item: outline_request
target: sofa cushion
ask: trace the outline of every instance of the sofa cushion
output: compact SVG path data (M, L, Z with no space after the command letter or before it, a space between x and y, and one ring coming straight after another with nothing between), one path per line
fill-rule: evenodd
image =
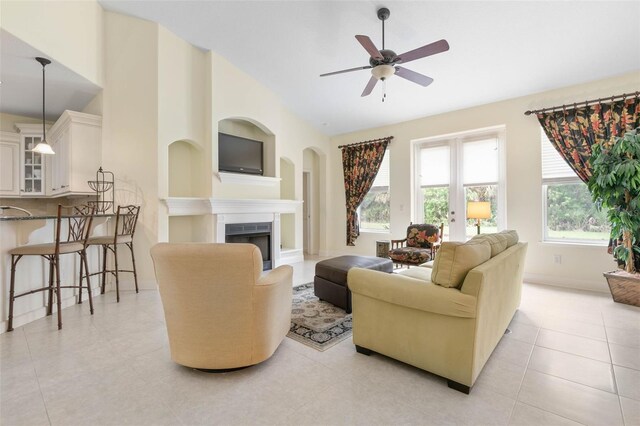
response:
M458 242L443 242L436 255L436 258L433 266L431 279L434 283L444 287L449 287L460 288L468 272L475 267L485 262L491 258L491 246L487 241L481 240L471 240L466 243Z
M418 265L427 262L431 260L431 248L409 247L400 247L402 248L391 249L388 253L389 257L392 261L404 263L410 263Z
M431 280L432 269L428 268L418 267L412 267L414 268L404 269L397 273L401 275L423 280L426 282L430 282Z
M503 235L507 237L507 248L511 247L517 243L518 243L519 239L519 238L518 234L516 230L504 230L500 232L497 234Z
M440 237L440 231L437 226L430 224L412 224L407 229L407 233L406 244L408 247L431 248L433 243L438 242Z
M491 234L480 234L473 237L470 241L486 241L490 244L491 248L491 257L493 257L507 249L508 245L508 238L506 235L493 233Z

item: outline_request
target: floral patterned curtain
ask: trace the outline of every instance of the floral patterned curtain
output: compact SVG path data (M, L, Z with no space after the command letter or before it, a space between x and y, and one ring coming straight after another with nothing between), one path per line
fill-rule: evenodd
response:
M342 154L347 217L346 244L354 247L356 238L359 236L359 222L357 210L372 186L385 154L386 148L392 137L386 138L368 142L342 146Z
M591 176L591 167L589 160L591 153L591 147L595 144L605 143L615 136L623 136L626 131L640 126L640 98L636 96L629 99L623 99L609 103L601 103L579 107L567 110L565 109L537 114L538 119L548 138L560 154L576 173L585 184Z

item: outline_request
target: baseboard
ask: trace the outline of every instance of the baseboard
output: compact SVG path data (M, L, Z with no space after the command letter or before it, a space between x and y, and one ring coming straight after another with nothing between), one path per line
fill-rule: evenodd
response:
M524 273L523 281L527 283L548 285L578 290L592 291L602 293L610 293L604 276L599 280L582 280L571 278L563 278L540 274L536 274Z

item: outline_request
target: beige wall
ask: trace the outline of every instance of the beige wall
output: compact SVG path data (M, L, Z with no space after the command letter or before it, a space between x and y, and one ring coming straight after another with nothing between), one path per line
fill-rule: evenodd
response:
M103 94L103 168L115 173L116 203L130 202L142 205L141 213L136 231L136 245L138 278L144 287L155 286L155 277L149 253L150 247L158 241L158 212L159 208L158 191L158 70L158 26L153 23L106 11L104 15L105 39L105 88Z
M61 63L95 84L103 87L103 30L102 7L94 0L78 1L68 1L2 0L0 19L0 26L12 34L40 51L44 52L56 62Z
M617 77L481 106L383 127L332 137L331 164L329 185L333 189L329 203L335 207L329 212L328 221L335 224L331 229L329 245L332 253L357 253L375 255L375 240L382 239L401 238L405 232L407 224L412 220L412 140L500 125L506 125L507 177L507 227L518 231L522 240L530 242L525 269L526 278L531 282L538 282L599 291L607 291L602 272L616 268L604 247L591 247L563 244L542 243L542 207L540 134L541 128L535 116L524 116L524 111L536 108L631 92L639 89L640 73L636 72ZM387 135L395 136L391 146L391 232L382 234L362 234L354 247L345 247L345 219L343 186L340 153L336 145L371 139ZM557 253L562 256L562 264L554 264L554 257Z
M14 133L18 133L18 130L15 126L16 123L25 123L29 124L31 123L38 124L42 123L42 119L4 113L0 113L0 131L2 131ZM46 125L52 125L55 123L52 121L46 121Z

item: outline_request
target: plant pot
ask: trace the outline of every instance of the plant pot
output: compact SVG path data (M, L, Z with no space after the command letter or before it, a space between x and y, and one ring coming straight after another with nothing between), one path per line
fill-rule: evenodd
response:
M640 274L630 274L625 271L618 270L605 273L603 274L607 280L613 299L616 302L640 307Z

